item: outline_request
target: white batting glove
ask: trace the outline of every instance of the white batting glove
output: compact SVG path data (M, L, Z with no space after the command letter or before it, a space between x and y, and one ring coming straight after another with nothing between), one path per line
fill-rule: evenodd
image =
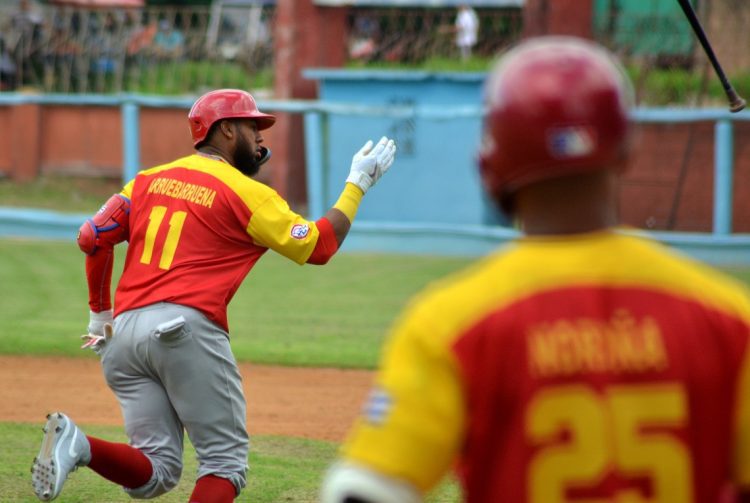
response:
M104 336L104 325L108 324L112 325L113 321L113 314L111 310L104 310L106 311L96 312L90 311L90 320L87 328L89 335Z
M83 343L80 349L92 349L95 353L100 354L105 344L113 337L113 327L111 323L105 323L103 326L103 335L86 334L81 336Z
M394 141L383 136L373 148L373 143L371 139L354 155L352 160L351 169L346 181L357 185L365 194L380 178L388 170L395 160L396 146Z

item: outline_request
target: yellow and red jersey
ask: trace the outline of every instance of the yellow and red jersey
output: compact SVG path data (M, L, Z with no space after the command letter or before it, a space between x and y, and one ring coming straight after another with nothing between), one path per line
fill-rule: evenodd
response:
M139 173L136 178L126 185L121 194L130 200L129 244L123 272L115 293L115 314L157 302L167 302L191 306L205 313L208 318L227 329L226 307L247 274L258 260L269 248L301 264L309 260L323 231L334 244L331 248L335 252L335 239L327 221L309 222L291 210L286 202L272 189L245 176L236 169L220 160L196 154ZM318 229L322 222L328 229Z
M571 501L715 502L728 482L750 488L750 302L746 289L737 282L647 240L615 231L561 238L524 238L459 274L435 284L417 298L397 322L387 343L374 389L342 452L346 459L396 478L405 479L426 492L449 470L455 467L467 502L549 503Z

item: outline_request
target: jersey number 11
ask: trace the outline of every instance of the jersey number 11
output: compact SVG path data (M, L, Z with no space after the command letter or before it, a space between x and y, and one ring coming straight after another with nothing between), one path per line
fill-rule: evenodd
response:
M187 214L185 211L176 211L170 215L169 224L169 229L166 238L163 243L158 265L159 269L168 270L173 260L182 230ZM154 206L151 211L149 217L149 224L146 231L144 247L140 260L140 262L147 265L152 262L157 235L167 212L167 206Z

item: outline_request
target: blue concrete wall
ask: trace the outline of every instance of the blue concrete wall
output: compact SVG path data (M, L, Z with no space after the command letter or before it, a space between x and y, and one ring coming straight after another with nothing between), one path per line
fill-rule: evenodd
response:
M482 114L479 98L481 94L482 75L397 74L393 72L349 73L325 71L333 88L323 84L323 101L267 101L259 103L261 110L305 114L306 142L298 147L306 150L308 169L309 217L317 218L325 212L339 194L349 169L351 156L368 138L376 139L383 133L396 137L401 146L398 163L365 200L343 249L349 251L442 254L472 256L485 254L516 236L512 229L495 225L497 220L482 194L473 157L477 144ZM653 237L708 263L747 266L750 262L750 234L731 234L732 166L732 125L738 121L750 121L750 114L731 114L723 109L635 109L633 120L643 123L671 123L709 121L715 122L715 155L714 228L712 233L647 233ZM92 104L121 107L123 120L123 175L126 180L134 176L138 168L138 110L143 107L190 107L192 99L129 95L110 96L30 95L0 92L0 103L12 106L30 102L57 104ZM79 226L90 215L71 215L39 210L0 207L0 236L17 236L74 240ZM323 71L309 71L310 78L323 78Z
M383 135L395 138L399 149L396 168L372 190L378 195L367 200L357 217L363 221L390 221L478 225L497 223L499 215L484 197L475 161L481 126L480 116L446 117L419 113L423 109L450 109L464 105L479 108L481 92L485 74L463 73L438 74L423 72L324 70L311 69L304 72L305 77L318 80L320 99L324 102L352 103L404 110L404 117L330 114L324 126L328 140L322 163L329 168L323 184L324 192L323 208L332 205L340 192L349 170L352 155L370 138L376 140ZM408 109L416 112L410 115Z

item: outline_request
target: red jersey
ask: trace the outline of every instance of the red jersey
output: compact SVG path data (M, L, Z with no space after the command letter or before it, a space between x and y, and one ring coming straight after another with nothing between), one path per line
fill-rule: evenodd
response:
M612 501L687 502L716 502L728 483L750 488L750 299L743 285L641 238L608 232L567 238L525 238L457 276L439 283L417 299L397 324L386 348L374 391L344 449L345 459L396 478L405 479L427 492L451 467L455 467L469 503L535 503Z
M116 314L158 302L169 302L193 307L227 330L226 308L245 277L260 257L270 248L301 264L306 262L315 248L320 233L315 223L309 222L290 210L287 203L272 189L245 176L235 168L219 160L196 154L170 163L140 172L134 180L127 184L121 194L130 200L129 231L129 244L123 273L116 289L114 306Z

